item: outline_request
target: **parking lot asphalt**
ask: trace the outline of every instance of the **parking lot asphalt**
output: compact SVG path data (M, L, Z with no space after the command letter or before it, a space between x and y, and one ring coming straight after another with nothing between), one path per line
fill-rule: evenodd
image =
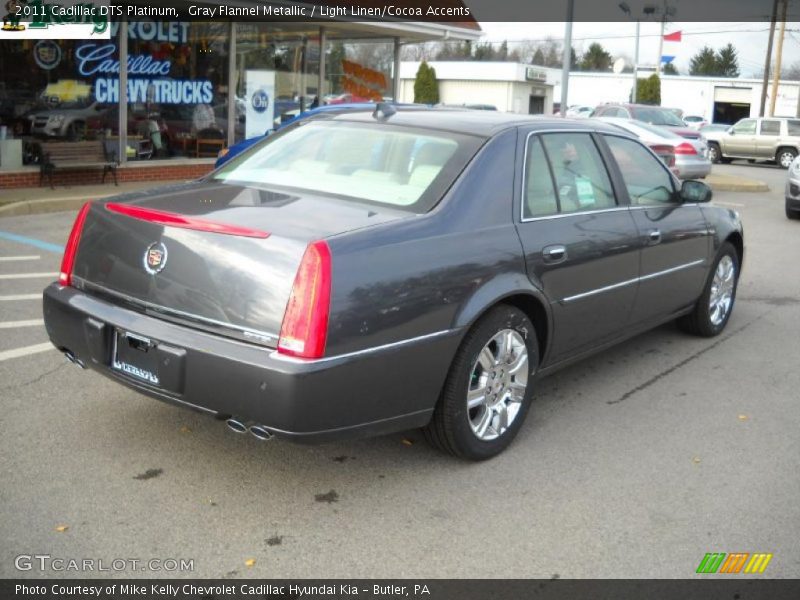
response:
M715 193L715 202L740 211L745 225L746 257L735 310L724 334L714 339L693 339L670 325L637 337L540 382L532 410L515 443L501 457L479 464L462 463L430 449L417 431L354 442L307 447L278 441L263 443L202 415L162 404L67 363L48 343L41 321L40 292L59 269L57 248L65 241L75 213L0 218L0 540L0 577L332 577L488 577L691 578L706 552L766 552L774 554L763 577L800 577L800 368L800 222L786 220L783 207L784 171L771 166L715 165L715 171L767 181L770 193ZM193 560L192 572L150 571L128 565L121 571L83 572L15 568L15 557L42 554L61 559L127 560ZM13 236L25 236L45 243L35 247Z

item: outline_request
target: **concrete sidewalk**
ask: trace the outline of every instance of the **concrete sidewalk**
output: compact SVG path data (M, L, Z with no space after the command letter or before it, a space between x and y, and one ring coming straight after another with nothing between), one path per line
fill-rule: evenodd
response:
M159 181L157 182L137 182L123 183L118 186L111 183L82 186L60 186L53 189L46 187L0 189L0 217L77 210L85 201L177 183L176 181Z

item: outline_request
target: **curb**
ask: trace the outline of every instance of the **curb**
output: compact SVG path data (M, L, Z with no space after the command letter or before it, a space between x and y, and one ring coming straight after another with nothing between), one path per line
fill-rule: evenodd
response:
M62 198L18 201L0 206L0 217L4 217L28 215L74 210L78 210L84 203L95 198L79 197L77 198ZM106 196L97 196L96 198L108 197Z
M759 192L766 192L771 191L769 187L764 181L739 178L733 179L725 177L716 177L711 175L706 178L706 183L711 187L713 191L744 192L748 192L752 193Z

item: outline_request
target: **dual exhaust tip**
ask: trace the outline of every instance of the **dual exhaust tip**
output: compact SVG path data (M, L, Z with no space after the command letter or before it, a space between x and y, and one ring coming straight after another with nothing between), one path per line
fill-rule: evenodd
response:
M227 426L236 433L243 434L249 432L256 438L261 441L270 441L274 436L267 428L262 425L252 424L248 424L232 417L226 420Z
M69 362L78 366L83 369L87 369L87 368L84 362L68 350L63 351L65 357Z

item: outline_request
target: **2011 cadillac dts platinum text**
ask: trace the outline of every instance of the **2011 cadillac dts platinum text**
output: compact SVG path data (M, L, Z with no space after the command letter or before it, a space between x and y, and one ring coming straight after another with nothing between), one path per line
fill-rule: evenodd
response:
M60 277L44 292L44 314L49 338L69 359L148 395L224 419L236 431L315 442L422 427L433 445L467 459L487 459L507 447L522 425L540 377L593 352L676 318L687 331L706 337L721 333L731 314L744 252L743 230L737 213L708 203L712 193L702 182L677 180L651 150L618 129L603 124L476 111L393 107L379 103L375 110L332 112L302 121L266 139L200 181L88 203L80 210L65 250Z

